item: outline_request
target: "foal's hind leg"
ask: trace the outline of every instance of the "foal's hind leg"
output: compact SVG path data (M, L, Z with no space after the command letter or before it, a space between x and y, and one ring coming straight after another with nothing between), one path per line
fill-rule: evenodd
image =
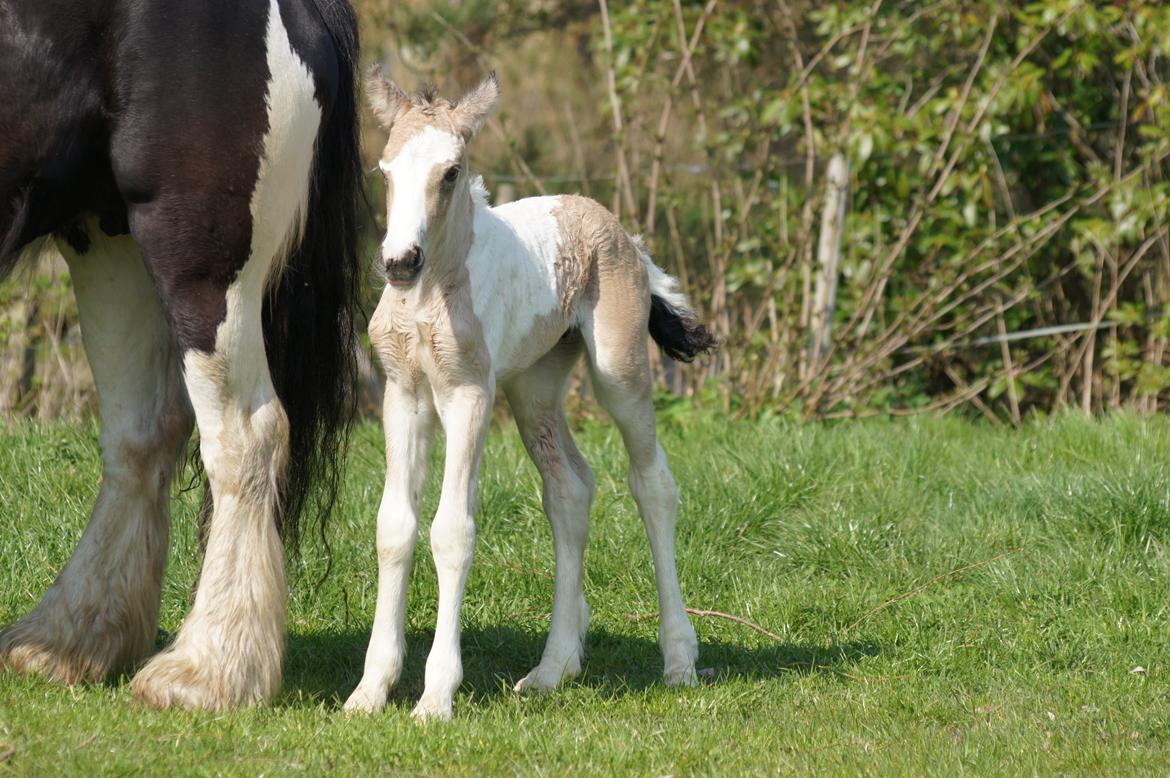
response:
M619 428L630 459L629 484L648 534L654 563L660 610L659 639L665 662L664 680L671 685L696 683L695 664L698 653L697 640L684 606L677 575L675 557L675 532L679 495L664 454L656 439L655 418L651 397L652 379L648 360L645 321L646 302L616 288L608 296L603 288L601 299L585 332L594 387L600 402L614 418Z
M564 412L564 397L568 377L581 352L580 336L572 335L561 341L555 349L522 374L510 380L505 390L527 450L540 473L543 483L542 504L551 524L556 555L556 577L552 616L548 639L539 665L516 684L515 691L552 689L563 679L576 676L580 672L589 613L583 590L583 564L594 485L592 472L573 441Z
M89 226L87 251L77 252L64 245L80 311L83 340L101 400L103 478L91 519L73 555L37 608L0 635L0 662L21 670L39 672L61 682L93 681L144 657L154 645L169 529L169 486L184 444L191 431L192 419L180 378L175 346L157 294L130 238L105 239L95 225Z

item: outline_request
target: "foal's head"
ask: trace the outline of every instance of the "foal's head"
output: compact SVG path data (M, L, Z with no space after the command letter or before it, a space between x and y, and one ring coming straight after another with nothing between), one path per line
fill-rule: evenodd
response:
M473 206L467 169L466 144L486 120L499 98L499 87L494 73L454 104L429 91L408 95L383 77L379 67L370 71L366 88L375 115L390 134L379 164L386 182L387 232L381 247L381 258L389 284L400 287L412 286L428 266L442 273L444 261L461 261L470 242Z

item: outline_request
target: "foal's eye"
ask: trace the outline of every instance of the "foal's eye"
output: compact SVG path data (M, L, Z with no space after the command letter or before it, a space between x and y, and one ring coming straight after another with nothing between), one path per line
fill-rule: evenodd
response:
M447 170L443 178L443 182L449 184L454 183L458 178L460 171L459 166L453 166Z

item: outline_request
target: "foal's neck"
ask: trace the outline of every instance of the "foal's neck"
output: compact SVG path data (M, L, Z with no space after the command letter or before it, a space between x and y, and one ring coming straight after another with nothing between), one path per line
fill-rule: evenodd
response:
M450 290L454 286L467 283L466 263L474 242L474 222L479 208L485 207L469 194L457 205L453 203L445 218L435 231L428 247L427 263L417 285L418 302L423 303Z

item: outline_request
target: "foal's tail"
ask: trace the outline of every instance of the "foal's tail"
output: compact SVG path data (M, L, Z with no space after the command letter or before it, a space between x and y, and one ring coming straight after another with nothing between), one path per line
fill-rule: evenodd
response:
M649 316L649 333L665 354L675 361L691 362L700 354L714 350L719 344L719 338L701 322L679 287L677 279L667 274L655 264L639 240L638 249L648 274L651 294L651 306Z

